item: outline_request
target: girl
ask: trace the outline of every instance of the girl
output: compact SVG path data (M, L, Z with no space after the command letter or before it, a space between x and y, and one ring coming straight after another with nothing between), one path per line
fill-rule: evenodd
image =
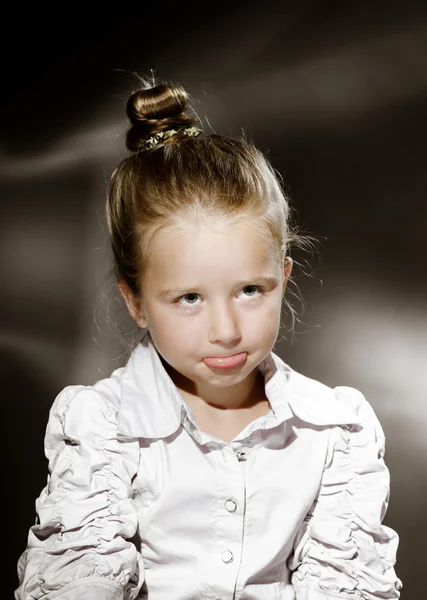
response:
M45 440L49 469L48 482L36 503L37 523L30 529L27 548L19 560L16 600L109 600L145 598L152 600L257 600L396 599L402 585L394 570L399 536L382 522L389 500L389 474L384 462L384 434L371 406L359 391L348 387L330 388L296 372L272 351L279 334L282 300L291 271L290 243L301 241L289 226L289 204L267 159L247 141L214 135L204 136L187 110L188 98L181 85L144 85L128 98L127 113L132 125L126 137L130 152L112 175L107 204L107 217L119 288L130 313L144 333L126 365L92 386L69 385L57 397L51 409Z

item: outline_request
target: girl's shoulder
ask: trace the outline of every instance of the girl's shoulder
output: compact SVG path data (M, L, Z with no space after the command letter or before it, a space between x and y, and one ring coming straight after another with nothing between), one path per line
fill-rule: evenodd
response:
M375 424L381 428L372 406L361 391L351 386L341 385L333 387L327 385L318 380L303 374L295 370L275 355L275 362L286 384L288 400L289 405L294 413L303 420L316 425L335 425L350 426L354 424L362 424L375 421Z
M69 385L62 389L56 397L50 409L48 426L45 440L47 447L55 445L58 437L66 437L71 440L85 432L89 435L104 437L108 435L116 435L118 426L121 400L121 384L120 379L123 368L118 368L109 377L99 380L92 385Z

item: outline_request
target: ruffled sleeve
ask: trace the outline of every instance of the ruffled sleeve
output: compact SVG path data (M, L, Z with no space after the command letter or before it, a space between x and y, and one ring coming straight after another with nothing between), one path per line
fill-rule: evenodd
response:
M117 410L110 400L93 388L82 386L69 386L58 395L51 409L45 439L45 450L49 463L49 472L47 484L36 501L37 524L30 528L26 552L21 555L18 565L19 587L15 593L15 600L93 600L135 600L143 582L144 574L142 559L131 539L137 532L138 519L132 496L132 480L138 468L139 456L138 440L132 439L117 438Z
M339 387L334 390L339 400L351 404L360 424L332 426L330 432L330 438L323 476L317 497L297 534L293 552L288 562L297 600L354 599L374 600L399 599L402 585L394 569L399 538L396 532L382 523L389 501L389 472L384 462L385 440L382 428L371 406L360 392L352 388Z

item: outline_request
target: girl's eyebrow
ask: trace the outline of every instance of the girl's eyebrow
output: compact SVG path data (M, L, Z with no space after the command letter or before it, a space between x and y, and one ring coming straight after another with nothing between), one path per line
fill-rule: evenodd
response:
M241 281L235 283L235 287L245 287L245 286L258 284L266 286L266 287L271 286L273 287L279 283L279 279L274 275L263 275L261 276L255 277L249 280L245 280ZM203 286L187 286L189 287L170 288L160 291L155 295L159 298L163 298L169 296L174 296L187 293L191 290L192 292L198 289Z

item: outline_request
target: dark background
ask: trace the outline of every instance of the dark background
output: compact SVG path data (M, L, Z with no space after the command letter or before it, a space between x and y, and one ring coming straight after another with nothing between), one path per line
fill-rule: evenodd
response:
M3 453L7 509L2 511L6 527L3 548L7 598L17 586L16 564L35 516L34 501L47 480L42 438L53 397L67 384L91 384L125 361L125 346L113 330L113 323L127 336L131 326L119 301L115 300L104 221L105 188L113 167L123 155L125 123L124 102L135 85L129 71L182 82L194 98L194 106L218 132L238 135L243 128L283 175L300 224L320 240L319 255L298 254L289 298L299 314L294 337L279 343L276 350L293 368L330 385L350 385L361 389L375 409L387 436L386 461L391 473L391 501L384 523L399 531L400 541L396 570L404 585L402 599L418 600L425 596L425 537L427 533L427 418L425 377L427 361L426 194L427 6L425 2L307 0L287 2L203 3L157 7L113 5L94 10L68 5L49 11L15 5L3 10L0 163L1 203L0 227L1 317L0 339L3 422L6 427ZM298 288L305 304L297 299Z

